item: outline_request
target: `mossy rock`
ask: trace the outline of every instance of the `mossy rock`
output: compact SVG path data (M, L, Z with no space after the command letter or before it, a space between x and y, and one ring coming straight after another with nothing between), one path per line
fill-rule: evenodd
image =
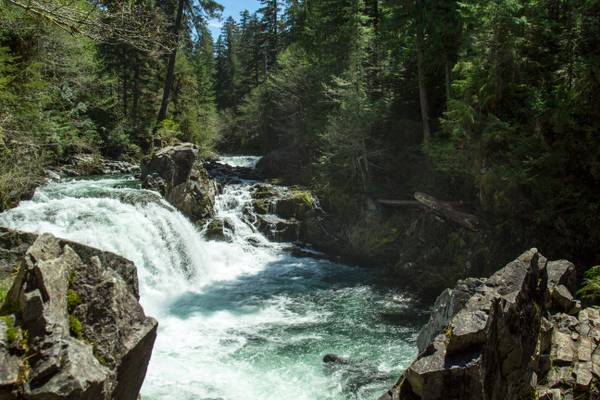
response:
M312 210L314 208L315 202L314 198L309 191L293 190L289 196L276 201L276 214L282 218L290 219L291 218L303 219L308 211Z
M16 342L19 336L19 328L15 324L15 319L13 315L0 316L0 321L5 325L5 329L7 344L12 344Z
M253 202L253 207L255 212L262 215L270 213L269 212L270 204L269 200L265 199L258 199Z
M8 278L0 279L0 309L1 309L5 301L11 286L12 286L13 281L12 277L6 277Z
M208 240L219 241L227 241L228 239L225 233L225 229L233 230L233 228L228 222L221 219L214 219L205 227L205 236Z
M271 199L277 197L278 193L272 185L264 184L258 184L260 185L256 185L254 190L252 193L252 197L255 199Z

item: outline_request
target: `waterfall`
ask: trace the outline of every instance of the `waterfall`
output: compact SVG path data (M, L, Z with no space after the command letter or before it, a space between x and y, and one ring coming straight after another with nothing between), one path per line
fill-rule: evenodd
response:
M250 181L229 185L216 200L215 212L226 224L227 241L217 242L205 240L200 227L194 225L156 193L139 188L139 182L130 177L102 177L95 179L69 180L49 183L37 190L32 200L23 202L16 208L0 214L0 225L29 232L46 232L121 255L133 261L138 268L142 303L147 314L159 320L158 336L142 393L143 400L220 399L272 400L286 398L301 400L332 399L376 399L399 375L415 354L414 345L416 326L386 323L377 311L391 307L410 307L410 302L395 293L374 288L366 271L357 268L309 258L294 258L285 251L287 244L272 243L252 226ZM325 368L320 359L327 352L357 359L362 367ZM254 166L256 157L232 157L221 161L236 166Z

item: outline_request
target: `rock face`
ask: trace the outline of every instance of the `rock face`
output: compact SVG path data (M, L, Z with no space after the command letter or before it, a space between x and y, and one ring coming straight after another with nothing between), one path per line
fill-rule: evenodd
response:
M211 179L202 164L197 158L198 149L192 144L186 143L164 148L157 152L142 168L143 187L160 192L170 203L181 211L194 222L201 222L213 216L215 197L218 192L217 184Z
M553 399L597 399L600 394L600 320L598 311L593 309L580 310L569 291L574 289L575 267L566 261L548 262L535 248L526 252L486 280L471 279L460 282L455 289L446 291L438 298L429 321L419 335L418 343L420 354L405 372L394 388L382 396L380 400L470 400L491 400L544 398ZM575 315L564 314L562 310L568 310ZM560 300L556 300L556 291L560 292Z
M80 399L99 400L103 399L136 400L144 378L156 336L157 322L144 314L139 299L137 276L134 264L116 255L59 239L47 234L39 236L0 229L3 248L14 255L21 254L16 260L18 272L0 314L7 314L0 324L0 359L4 361L0 370L0 399Z
M293 189L262 183L255 185L252 190L252 196L253 200L251 212L255 218L254 225L265 235L271 240L281 242L289 242L302 241L307 237L304 235L305 229L305 222L308 221L307 215L318 208L317 199L309 192L297 189Z
M423 352L443 328L447 327L452 318L464 307L471 296L475 294L477 289L484 284L485 280L472 278L458 282L454 289L446 289L437 299L433 307L429 322L420 330L417 340L417 344L419 352Z

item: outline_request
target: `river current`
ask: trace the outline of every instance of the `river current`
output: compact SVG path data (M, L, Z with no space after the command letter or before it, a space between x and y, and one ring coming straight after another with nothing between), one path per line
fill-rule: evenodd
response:
M159 320L158 336L142 392L143 400L195 400L212 399L279 400L283 399L306 400L376 399L395 382L416 354L415 339L421 319L414 316L417 312L412 301L401 293L377 287L372 271L313 258L296 258L289 253L289 244L270 242L251 225L247 210L251 200L248 181L227 186L217 199L216 214L228 221L227 242L207 241L202 232L156 193L141 189L138 181L128 175L52 182L38 189L32 199L0 215L0 226L32 232L47 232L121 255L135 262L138 268L142 303L147 314ZM252 157L222 157L221 162L234 166L253 167L258 159ZM343 357L348 362L324 364L321 357L330 353Z

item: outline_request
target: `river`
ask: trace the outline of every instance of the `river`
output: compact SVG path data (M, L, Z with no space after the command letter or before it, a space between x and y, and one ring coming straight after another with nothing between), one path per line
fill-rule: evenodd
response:
M227 231L228 242L206 241L202 232L156 193L140 189L140 182L129 176L115 176L53 182L39 188L32 199L0 215L0 225L30 232L47 232L121 255L135 262L138 268L142 303L147 314L159 320L158 336L142 392L143 400L183 400L224 399L267 400L376 399L395 382L416 354L415 337L421 319L411 315L418 313L412 301L401 293L375 285L373 271L314 258L296 258L288 252L289 244L271 242L253 227L246 211L251 200L248 181L226 186L216 201L216 213L234 228ZM252 167L257 161L252 157L223 157L221 162L236 166ZM325 364L321 358L329 352L345 358L349 362Z

